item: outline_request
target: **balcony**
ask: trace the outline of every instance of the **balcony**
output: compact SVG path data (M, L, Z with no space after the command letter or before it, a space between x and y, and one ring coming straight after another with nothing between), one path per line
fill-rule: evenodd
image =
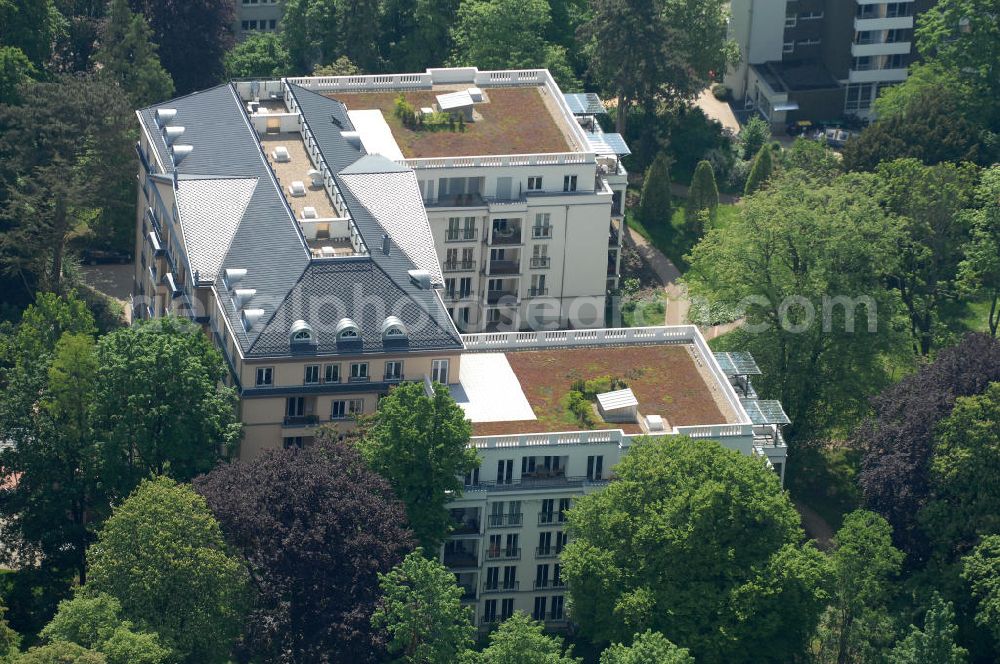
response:
M530 267L533 269L546 269L550 267L550 258L547 256L540 256L531 258Z
M561 625L566 623L567 619L562 612L549 612L544 615L542 619L545 624L549 625Z
M447 261L441 265L444 272L474 271L476 267L476 262L471 260L464 261Z
M520 527L523 522L523 513L508 513L504 514L492 514L488 515L488 526L491 528Z
M425 207L433 208L456 207L486 207L486 200L477 192L466 193L451 195L439 196L435 201L424 201Z
M288 428L303 427L316 426L319 422L318 416L314 415L301 415L297 416L285 416L283 420L283 427Z
M449 535L460 535L479 534L480 530L481 522L478 509L454 509L450 511L450 516L452 520L452 528Z
M487 274L492 275L500 275L504 274L511 275L520 273L520 260L491 260L488 265L488 269Z
M565 588L565 582L560 579L542 579L540 580L536 579L533 584L533 590L561 589Z
M494 492L523 491L527 490L575 488L589 486L605 486L611 478L589 478L582 476L529 477L526 473L521 480L507 482L481 481L473 485L467 485L465 490L477 489Z
M608 245L616 247L620 245L620 235L618 229L613 226L609 230L609 236Z
M500 583L494 583L492 584L488 582L484 583L482 591L483 594L492 594L510 592L516 592L519 588L519 581L512 581L514 582Z
M448 229L446 235L446 242L454 242L475 241L478 236L478 230L475 228L466 228L464 229Z
M865 83L902 81L906 79L908 74L908 70L905 66L901 68L885 69L849 70L848 75L848 79L849 83Z
M532 226L532 239L551 239L552 235L552 225L548 225L544 226Z
M549 525L566 523L565 512L543 512L538 512L538 525Z
M548 295L550 289L543 287L533 287L528 289L528 297L539 297Z
M555 558L559 556L562 549L555 546L549 546L547 547L536 547L535 553L535 557L539 559L550 558Z
M349 383L366 383L370 382L370 376L351 376L347 378Z
M494 228L489 239L491 245L519 245L523 242L520 227L508 227L506 228Z
M504 290L492 290L487 292L486 297L487 303L492 305L500 303L502 300L507 304L516 304L518 297L517 290L506 289Z
M475 552L462 549L449 551L446 549L444 556L444 566L451 568L479 568L479 563L478 556Z
M443 295L444 299L453 300L458 300L468 298L471 296L471 291L458 291L453 290L449 291L445 291Z
M504 547L487 549L485 558L489 561L516 560L520 560L521 556L521 548Z
M476 589L474 585L463 584L459 584L459 586L463 592L461 597L461 601L471 601L476 599Z
M405 376L402 374L387 374L383 376L383 382L390 383L396 383L401 382L405 380Z

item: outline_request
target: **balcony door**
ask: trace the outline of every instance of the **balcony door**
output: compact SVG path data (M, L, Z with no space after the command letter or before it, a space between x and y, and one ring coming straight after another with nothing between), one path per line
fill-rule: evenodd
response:
M501 200L511 200L512 178L510 177L499 177L497 180L497 186L496 197Z

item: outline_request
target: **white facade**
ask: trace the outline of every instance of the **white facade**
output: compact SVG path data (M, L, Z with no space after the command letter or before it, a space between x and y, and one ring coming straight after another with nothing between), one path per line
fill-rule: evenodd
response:
M731 0L730 11L729 38L738 45L740 52L740 59L738 64L726 72L723 83L731 89L734 99L744 99L747 91L749 65L781 60L784 35L787 0Z

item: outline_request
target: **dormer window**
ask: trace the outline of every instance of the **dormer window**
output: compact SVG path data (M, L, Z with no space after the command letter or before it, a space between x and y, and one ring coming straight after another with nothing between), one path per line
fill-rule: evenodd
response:
M407 332L404 323L398 317L392 316L388 316L385 320L382 326L382 332L383 340L402 340L407 338Z
M350 318L343 318L338 323L336 329L336 337L338 341L344 340L345 341L360 339L361 335L360 327Z
M311 327L303 320L298 320L291 326L290 335L290 340L293 345L302 344L310 344L313 340L313 332Z

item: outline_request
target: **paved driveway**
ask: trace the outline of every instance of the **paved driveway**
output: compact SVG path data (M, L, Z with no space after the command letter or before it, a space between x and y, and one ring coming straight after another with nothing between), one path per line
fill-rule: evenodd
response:
M134 264L102 264L100 265L84 265L80 267L85 282L97 290L120 301L127 306L128 299L132 291L134 268Z

